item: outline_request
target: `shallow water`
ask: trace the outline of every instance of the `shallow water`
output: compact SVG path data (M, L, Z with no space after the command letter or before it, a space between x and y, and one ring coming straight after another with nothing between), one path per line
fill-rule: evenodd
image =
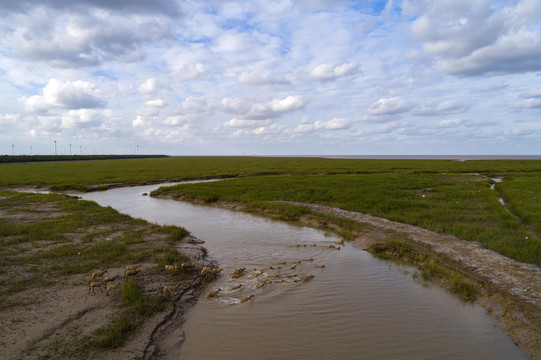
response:
M180 225L204 241L211 257L217 260L224 270L218 280L209 285L207 291L223 289L215 298L203 298L190 310L184 327L186 338L181 350L181 359L463 359L528 359L527 355L516 346L507 335L495 327L495 321L478 305L465 304L438 287L423 285L412 276L414 269L378 260L348 244L339 250L328 248L340 239L315 229L296 226L238 212L143 196L159 186L153 185L85 194L84 198L154 223ZM247 276L230 280L229 273L239 267L245 267ZM240 303L240 299L253 294L252 300ZM312 279L301 281L302 276L315 275ZM239 283L241 289L228 290ZM278 262L287 262L283 264L268 268ZM264 280L269 282L259 287Z

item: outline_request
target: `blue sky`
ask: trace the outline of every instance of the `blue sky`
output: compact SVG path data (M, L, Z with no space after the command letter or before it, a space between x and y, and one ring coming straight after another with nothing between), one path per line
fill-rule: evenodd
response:
M267 0L242 1L126 0L6 0L0 2L0 154L52 154L56 139L58 154L76 153L103 154L163 153L173 155L320 155L436 154L541 155L541 0L503 1L463 0L417 1Z

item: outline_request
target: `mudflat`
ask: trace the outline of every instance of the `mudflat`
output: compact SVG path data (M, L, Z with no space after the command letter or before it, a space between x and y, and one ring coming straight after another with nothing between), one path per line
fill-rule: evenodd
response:
M184 310L197 299L208 279L201 278L199 269L203 266L215 266L198 240L188 235L181 239L172 237L173 231L119 214L111 209L100 208L94 203L71 199L63 195L43 195L2 192L0 214L2 229L1 247L2 261L0 276L1 289L0 316L3 331L0 341L0 359L70 358L75 359L110 359L153 358L161 354L169 335L182 324ZM134 311L128 300L130 287L140 289L143 304L148 307L154 306L154 310ZM108 331L125 331L119 343L109 339ZM112 323L120 321L123 312L129 324L120 330ZM174 271L164 270L163 262L181 268L181 262L190 266ZM164 286L172 286L174 290L164 294ZM127 272L126 266L131 266L136 270ZM104 274L91 274L106 271Z

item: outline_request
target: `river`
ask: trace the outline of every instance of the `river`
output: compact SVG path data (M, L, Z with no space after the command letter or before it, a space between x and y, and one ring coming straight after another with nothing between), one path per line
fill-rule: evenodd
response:
M153 223L184 226L195 236L203 240L210 256L218 261L223 270L222 275L208 286L207 291L223 289L215 298L202 297L188 312L184 327L185 339L180 352L180 359L454 359L528 359L527 355L515 345L507 335L496 327L495 321L478 305L464 303L437 286L422 283L413 276L415 269L379 260L349 244L341 247L336 244L339 238L319 230L289 224L239 212L143 196L160 185L150 185L83 194L83 198ZM245 276L233 280L228 276L234 269L246 267ZM252 299L241 304L240 300L254 294ZM230 289L242 284L239 289Z

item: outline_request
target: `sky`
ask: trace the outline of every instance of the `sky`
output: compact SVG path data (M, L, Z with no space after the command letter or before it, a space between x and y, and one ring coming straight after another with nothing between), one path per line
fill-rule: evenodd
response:
M190 155L541 155L541 0L390 0L386 1L308 0L263 0L241 1L209 0L0 0L0 154L151 154Z

